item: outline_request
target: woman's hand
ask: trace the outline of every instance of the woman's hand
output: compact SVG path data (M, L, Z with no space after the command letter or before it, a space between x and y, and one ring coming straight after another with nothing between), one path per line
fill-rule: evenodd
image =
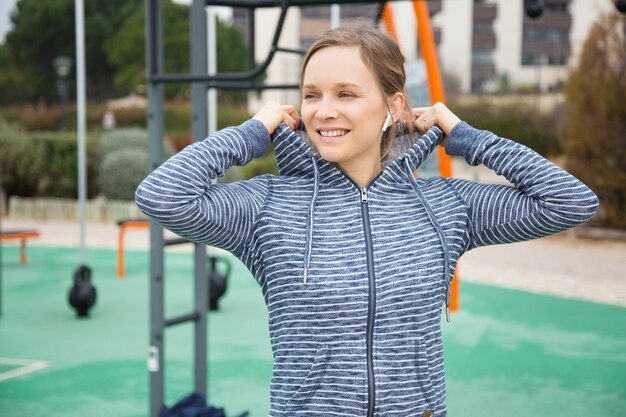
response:
M412 113L414 120L414 125L422 134L429 130L432 126L437 125L443 130L445 136L440 145L445 147L445 140L452 130L461 120L441 102L437 102L433 106L425 107L413 108Z
M270 101L265 104L254 116L253 118L264 124L267 129L269 134L271 135L281 122L285 122L294 131L300 123L300 118L294 106L290 105L281 105L278 103Z

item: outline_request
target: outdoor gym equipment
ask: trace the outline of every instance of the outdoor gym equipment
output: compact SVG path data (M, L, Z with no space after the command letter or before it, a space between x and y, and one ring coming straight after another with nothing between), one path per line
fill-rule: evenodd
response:
M0 242L9 241L13 241L18 240L20 243L20 262L23 266L27 263L26 248L26 242L28 239L39 238L41 234L36 230L12 230L8 231L0 231ZM0 273L0 317L2 314L2 291L1 270Z
M216 256L210 256L208 262L210 266L210 271L208 275L209 286L208 299L210 311L216 311L219 309L218 304L219 299L226 293L228 281L232 270L232 265L230 261L224 258L220 258ZM222 275L218 270L217 266L218 262L226 265L226 270Z
M267 69L276 53L291 53L304 54L302 50L285 48L278 45L287 12L290 6L307 6L358 3L375 3L379 5L376 19L377 23L383 14L386 1L324 0L193 0L190 8L191 74L165 74L163 62L164 47L163 36L162 8L160 0L145 0L147 93L148 101L147 124L150 144L149 161L149 171L156 169L163 161L164 109L164 83L191 83L192 107L191 126L193 142L204 140L208 132L208 115L207 90L218 88L253 90L276 89L298 89L298 83L266 85L256 80ZM204 396L207 391L207 306L206 251L203 245L195 245L194 309L189 313L169 320L164 317L164 276L163 251L166 243L163 234L163 228L155 222L150 223L150 337L148 368L150 375L150 417L158 417L164 403L164 331L167 326L192 321L194 325L194 391ZM208 66L206 6L223 6L247 9L247 35L249 70L231 73L209 73ZM438 68L432 32L425 38L424 33L430 29L429 17L426 2L415 0L414 5L418 22L420 43L427 68L432 102L444 101L441 77ZM259 65L255 65L255 26L254 11L258 8L281 8L270 50L265 60ZM442 175L450 177L449 160L447 169L443 166ZM439 152L439 159L445 161L445 153ZM440 92L432 85L438 82ZM453 310L456 302L453 297L452 305Z
M91 277L92 273L91 268L85 265L80 265L74 272L74 282L69 292L68 299L70 306L76 310L77 316L83 318L88 317L89 309L95 305L96 299L96 290L91 281Z
M37 230L10 230L0 232L0 241L16 241L16 240L20 242L20 262L23 266L27 263L26 246L27 240L41 237L40 234Z

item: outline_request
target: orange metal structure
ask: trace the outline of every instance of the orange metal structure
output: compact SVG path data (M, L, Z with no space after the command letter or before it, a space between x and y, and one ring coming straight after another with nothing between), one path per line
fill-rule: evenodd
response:
M119 228L118 233L117 265L117 276L120 280L124 279L125 275L124 252L124 236L127 229L148 229L151 223L147 220L125 220L118 223Z
M4 231L0 233L0 241L13 241L20 240L20 263L24 266L27 262L26 247L26 242L28 239L39 238L41 234L35 230L24 230L20 231Z
M427 75L431 104L439 102L445 103L445 95L441 73L427 4L424 0L413 0L413 6L416 18L419 45L422 57L425 63ZM439 147L438 152L439 172L442 177L452 177L452 170L450 157L445 152L444 147ZM391 4L387 2L383 10L383 21L391 37L398 43L398 37L392 13ZM459 289L458 264L451 288L450 311L458 311L459 307Z

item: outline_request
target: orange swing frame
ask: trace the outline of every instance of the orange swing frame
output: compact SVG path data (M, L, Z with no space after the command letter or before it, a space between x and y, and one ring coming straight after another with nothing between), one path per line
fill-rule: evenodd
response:
M413 6L416 19L419 45L426 68L431 104L439 102L445 103L445 95L441 73L434 38L429 15L428 6L425 1L413 0ZM391 2L387 2L384 7L382 18L388 32L393 39L399 44L399 40L392 12ZM439 172L442 177L452 177L452 166L450 157L446 154L444 147L438 147L438 152ZM460 295L459 287L458 264L457 266L451 286L450 310L454 312L458 311L460 305L459 301Z

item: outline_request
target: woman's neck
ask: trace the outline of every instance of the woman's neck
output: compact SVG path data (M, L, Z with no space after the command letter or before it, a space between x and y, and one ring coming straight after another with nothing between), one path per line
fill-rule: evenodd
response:
M382 171L382 164L378 161L368 164L361 161L357 164L339 163L335 164L342 172L351 179L361 188L368 186Z

